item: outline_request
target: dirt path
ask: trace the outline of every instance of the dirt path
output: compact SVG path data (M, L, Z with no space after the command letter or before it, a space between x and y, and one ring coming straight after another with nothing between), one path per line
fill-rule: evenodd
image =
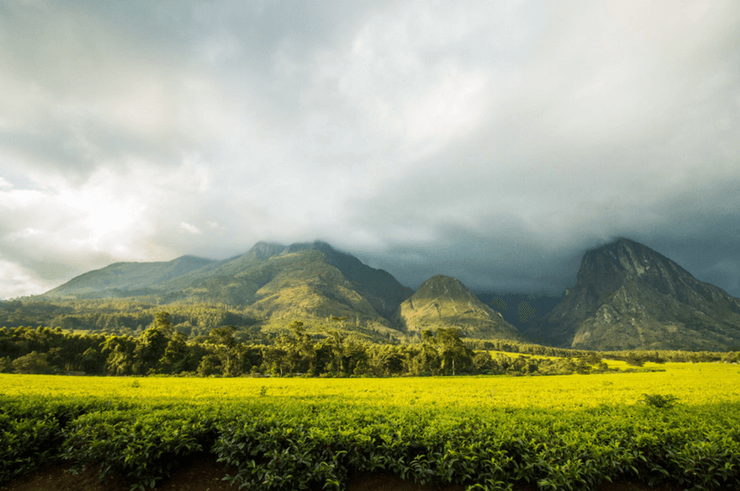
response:
M101 483L98 478L98 469L89 469L76 475L67 472L65 466L54 466L5 485L0 486L0 491L130 491L130 486L120 482ZM160 484L155 490L162 491L236 491L237 487L233 487L220 479L227 473L226 469L212 458L195 459L173 474L172 478ZM464 486L449 486L441 489L430 486L422 486L404 481L394 476L376 474L357 476L351 479L348 485L348 491L464 491ZM666 487L655 488L624 482L601 485L598 491L679 491L675 488ZM514 486L516 491L538 491L535 485Z

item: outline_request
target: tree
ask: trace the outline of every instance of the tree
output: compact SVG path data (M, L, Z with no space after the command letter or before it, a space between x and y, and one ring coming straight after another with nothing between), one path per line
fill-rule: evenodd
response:
M437 340L434 336L434 332L430 330L423 330L421 333L422 344L418 353L409 353L410 359L408 361L409 369L409 373L416 376L425 375L439 375L441 368L441 359L437 347Z
M595 365L601 362L602 360L602 356L598 353L594 352L590 353L579 356L579 359L583 360L586 363L590 365Z
M153 326L142 333L137 342L136 348L134 352L134 371L137 373L146 374L157 369L159 361L164 355L173 332L173 327L170 321L168 320L169 312L160 312L156 314Z
M45 353L41 354L33 350L32 352L24 356L18 358L12 362L13 369L16 373L23 374L40 374L49 373L49 367L46 354Z
M473 357L473 364L477 373L485 374L486 373L490 373L494 368L494 363L492 357L488 351L482 351L476 353Z
M375 375L380 376L390 376L399 374L403 372L404 364L404 357L397 346L387 345L376 346L373 350L372 365Z
M458 328L441 328L437 330L436 339L440 356L442 359L442 369L447 372L451 369L454 376L458 367L462 368L472 363L472 351L464 345L459 335L460 331Z
M136 348L136 340L130 336L111 336L104 342L102 352L108 354L106 362L106 370L109 375L129 375L133 374L134 358L134 352Z
M279 338L286 353L288 371L292 373L307 373L312 372L312 368L315 368L315 351L311 340L305 329L303 322L295 320L290 325L291 335Z
M274 345L265 347L263 351L263 362L266 371L267 371L274 376L282 376L289 371L290 365L288 359L288 353L285 348L283 343L277 343Z
M218 344L226 346L228 348L233 348L236 344L236 340L235 336L236 328L233 326L228 326L226 327L220 327L212 329L209 334L209 340L214 344Z
M344 373L343 358L343 346L344 340L340 331L336 330L332 330L328 333L329 337L326 344L330 347L332 355L332 360L326 368L336 375L341 375Z
M367 375L371 373L370 366L368 362L368 353L365 345L350 339L345 342L343 350L343 363L345 375ZM402 359L399 359L399 364L402 369Z
M81 356L80 367L85 373L92 374L101 374L105 372L106 357L96 349L92 348L88 348Z
M626 362L631 366L642 367L645 361L643 357L639 354L634 352L630 352L626 358Z
M201 376L206 377L204 376L218 375L222 373L220 361L218 356L214 354L209 354L202 358L202 359L196 372Z
M210 330L208 342L209 350L219 358L220 370L224 376L231 377L240 376L244 371L242 356L243 348L242 344L238 343L235 336L236 331L236 327L230 325L225 327L217 327Z
M158 362L159 370L163 373L177 374L187 370L190 359L190 351L187 344L187 335L177 332L172 335L169 341L162 357Z

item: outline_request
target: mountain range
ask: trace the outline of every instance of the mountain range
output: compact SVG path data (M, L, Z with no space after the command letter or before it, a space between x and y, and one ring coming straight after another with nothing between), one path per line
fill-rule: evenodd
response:
M184 256L168 262L118 263L79 276L35 299L51 302L70 300L112 298L129 301L145 301L160 304L218 304L238 307L266 327L283 327L293 320L322 325L340 325L345 329L390 336L415 336L425 329L459 327L463 336L481 339L503 338L569 348L608 350L633 349L694 349L721 350L740 345L740 301L714 285L701 282L676 263L648 247L628 239L620 239L585 253L574 285L560 298L543 298L473 292L455 278L437 274L422 284L416 292L400 284L390 273L363 264L360 260L321 241L288 245L260 242L242 255L220 261Z

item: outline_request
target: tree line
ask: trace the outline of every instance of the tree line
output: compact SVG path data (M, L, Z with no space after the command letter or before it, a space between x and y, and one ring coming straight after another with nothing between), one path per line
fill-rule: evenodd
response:
M568 357L577 358L588 357L596 354L605 359L626 361L630 365L639 367L648 362L660 363L669 362L722 362L735 363L740 362L740 346L729 347L727 351L695 351L673 350L631 350L609 351L596 351L561 348L506 339L483 340L477 339L466 339L465 344L473 350L492 350L531 355L536 355L556 357Z
M38 300L16 300L0 301L0 326L19 327L31 325L58 326L64 330L77 331L94 331L107 334L138 336L153 323L157 313L163 309L154 302L133 301L126 299L77 299L75 300L57 300L53 302ZM196 304L175 304L168 306L169 320L177 330L192 337L207 336L212 328L227 325L235 325L243 334L252 335L254 343L266 341L260 337L259 320L235 307L222 304Z
M20 327L0 329L0 371L20 373L71 373L120 376L165 374L171 375L218 376L269 375L274 376L375 376L485 374L528 374L587 373L593 370L608 368L600 360L568 359L554 361L523 356L492 355L487 351L475 352L465 344L455 328L424 331L418 343L395 345L366 342L336 328L320 336L308 333L306 326L300 321L295 321L269 344L244 343L237 340L237 328L230 326L213 328L205 339L195 339L175 330L167 312L159 312L150 327L136 337L129 335L76 334L46 327Z
M739 361L739 353L635 352L608 353L568 350L523 344L507 340L462 340L456 327L423 331L418 342L394 345L369 342L340 329L331 329L322 334L310 334L303 322L295 321L267 344L238 341L235 326L216 327L206 336L191 337L175 329L168 312L158 312L150 326L139 335L76 334L46 327L0 328L0 372L31 373L71 373L120 376L143 375L241 376L248 375L293 376L409 376L475 374L542 375L602 372L610 370L603 358L624 359L636 367L647 361ZM530 355L561 356L555 360ZM491 355L490 350L511 352Z

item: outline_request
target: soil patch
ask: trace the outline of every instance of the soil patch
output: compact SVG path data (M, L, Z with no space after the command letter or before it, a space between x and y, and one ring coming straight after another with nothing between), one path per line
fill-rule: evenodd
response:
M104 483L99 481L97 466L76 474L69 473L68 466L58 465L31 474L15 481L0 486L0 491L130 491L130 483L110 480ZM228 472L224 465L219 463L210 455L204 454L191 457L174 470L171 478L161 482L155 489L159 491L234 491L239 488L221 480ZM457 485L438 488L428 485L420 485L402 480L396 476L381 474L363 474L351 478L348 484L348 491L464 491L464 486ZM680 491L673 487L650 487L637 483L623 482L606 483L599 487L597 491ZM515 491L537 491L536 485L523 484L514 486Z

